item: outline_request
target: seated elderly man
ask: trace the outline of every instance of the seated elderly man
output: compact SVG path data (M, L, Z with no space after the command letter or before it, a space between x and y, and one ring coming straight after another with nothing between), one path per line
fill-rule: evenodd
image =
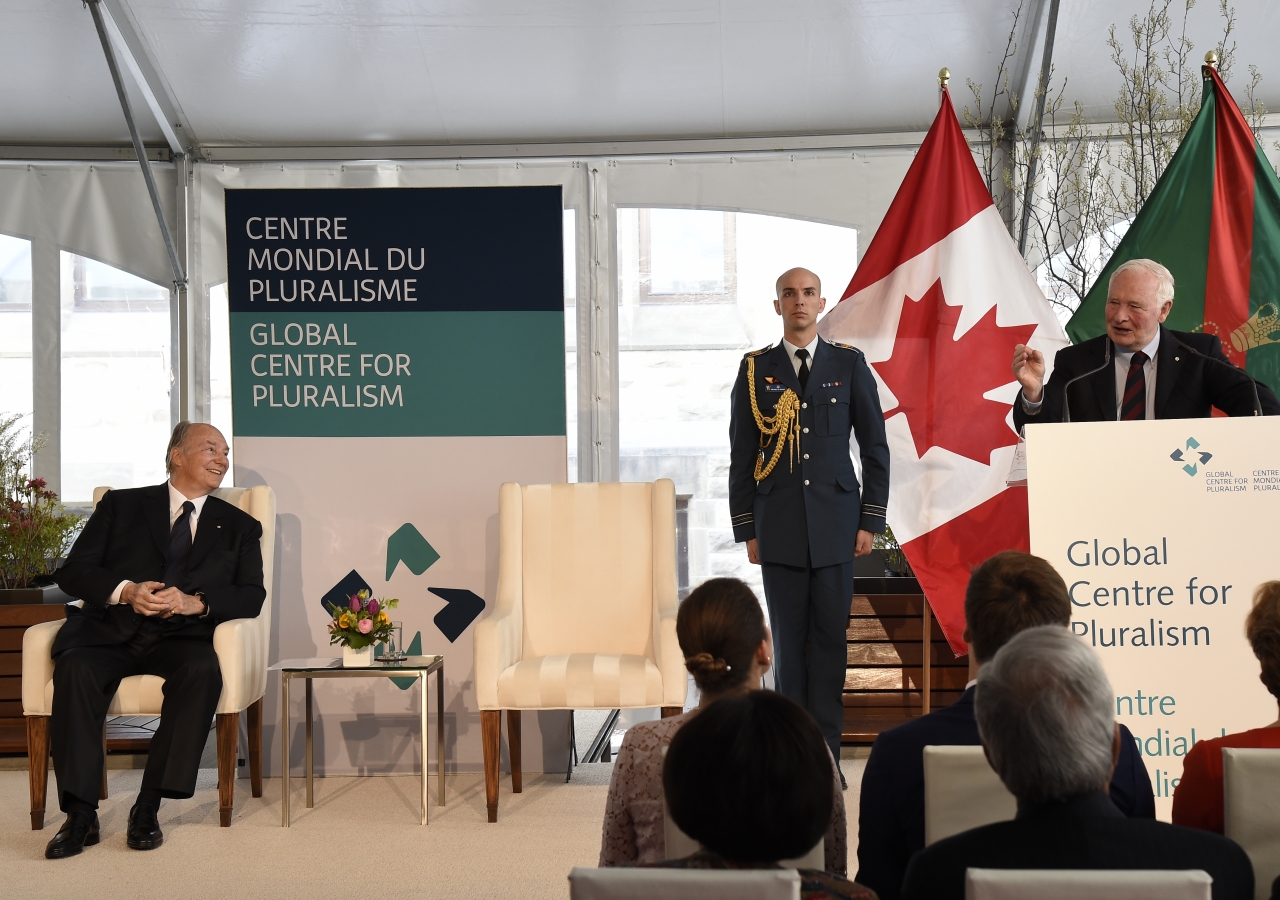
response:
M1213 878L1212 895L1215 900L1247 900L1253 896L1254 880L1250 860L1238 845L1218 835L1154 821L1125 818L1105 794L1122 740L1114 719L1114 696L1095 654L1061 626L1049 625L1027 630L1012 638L978 674L976 714L983 745L992 766L1019 803L1016 819L977 828L940 841L916 854L908 867L902 893L907 898L964 900L967 868L1024 869L1203 869Z
M226 441L213 426L182 422L174 429L166 455L167 484L109 492L102 498L57 575L57 583L68 594L84 601L82 608L68 607L67 620L54 639L54 691L50 733L60 807L69 817L45 850L47 859L73 856L99 840L97 805L104 763L102 734L109 704L123 677L148 673L165 679L162 715L151 744L138 798L129 815L126 844L136 850L151 850L163 842L157 814L161 799L192 797L200 760L223 684L211 637L218 622L258 615L265 597L260 522L235 507L210 495L220 484L228 468Z

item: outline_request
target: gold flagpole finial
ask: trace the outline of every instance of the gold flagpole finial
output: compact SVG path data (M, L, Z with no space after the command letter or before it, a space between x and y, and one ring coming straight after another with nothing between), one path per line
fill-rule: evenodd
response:
M1210 50L1205 56L1204 60L1205 64L1217 70L1219 63L1219 53L1215 50Z
M949 69L944 67L938 72L938 81L941 88L946 89L951 76Z

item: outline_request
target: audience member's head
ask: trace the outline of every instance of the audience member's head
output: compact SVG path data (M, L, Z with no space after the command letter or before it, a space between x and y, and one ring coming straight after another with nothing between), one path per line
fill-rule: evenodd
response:
M663 784L667 807L673 820L685 833L725 859L742 864L768 863L802 856L816 845L832 820L832 761L820 728L808 713L778 692L758 690L719 699L682 726L672 739L663 767Z
M1011 638L979 672L974 706L979 732L990 763L1005 785L1020 800L1034 803L1067 798L1107 788L1114 764L1116 733L1112 689L1094 652L1062 626L1049 625L1027 629Z
M1246 636L1261 666L1260 680L1271 694L1280 701L1280 581L1271 581L1258 586L1254 596L1253 607L1246 620Z
M976 662L988 662L1004 644L1021 631L1043 625L1069 625L1071 605L1065 581L1045 559L1017 551L1004 551L989 558L972 572L965 594L966 639Z
M747 685L751 676L761 674L770 666L771 643L759 601L747 585L736 578L714 578L700 585L680 605L677 618L677 635L687 666L703 696L716 695L746 686L759 687L758 683Z

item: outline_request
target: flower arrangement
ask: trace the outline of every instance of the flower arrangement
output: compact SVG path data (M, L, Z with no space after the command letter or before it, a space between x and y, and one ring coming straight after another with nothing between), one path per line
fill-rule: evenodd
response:
M328 603L333 619L329 624L330 644L337 644L356 650L360 650L378 642L386 642L392 635L392 623L385 610L398 607L398 598L392 598L381 601L372 597L369 590L365 589L350 596L346 608Z
M31 477L32 459L44 442L43 434L28 439L19 430L20 415L0 415L0 589L22 589L53 573L72 545L83 524L81 517L65 510L43 479Z

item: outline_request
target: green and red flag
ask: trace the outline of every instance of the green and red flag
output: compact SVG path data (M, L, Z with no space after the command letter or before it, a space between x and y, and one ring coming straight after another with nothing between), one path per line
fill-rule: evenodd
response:
M1104 333L1107 283L1113 270L1130 258L1152 258L1169 268L1175 279L1175 299L1167 326L1177 330L1217 334L1230 360L1274 389L1280 388L1280 190L1280 183L1248 124L1214 67L1204 66L1204 97L1201 109L1156 186L1067 327L1070 338L1077 343Z

